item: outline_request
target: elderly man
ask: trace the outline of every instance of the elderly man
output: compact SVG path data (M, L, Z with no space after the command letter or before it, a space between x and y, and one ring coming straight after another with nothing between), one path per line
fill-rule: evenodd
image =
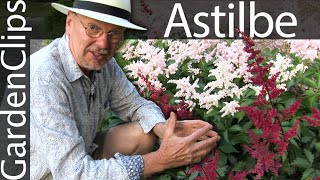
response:
M123 34L126 28L142 30L145 29L133 24L128 20L130 15L130 0L88 0L84 1L76 0L72 8L55 3L51 4L54 8L67 15L66 22L66 31L64 36L56 40L31 56L31 144L31 179L138 179L167 169L198 162L215 147L220 138L212 129L211 125L201 120L177 121L174 112L166 122L162 113L156 105L140 97L135 88L127 79L113 57L117 47L123 39ZM91 156L97 146L94 142L99 121L108 109L112 110L128 123L109 130L106 135L103 147L103 157L95 161ZM159 149L152 152L156 138L160 138L161 144Z

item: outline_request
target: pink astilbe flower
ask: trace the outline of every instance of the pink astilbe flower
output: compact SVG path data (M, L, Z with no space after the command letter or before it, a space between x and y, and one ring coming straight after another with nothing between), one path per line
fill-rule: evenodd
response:
M288 42L290 45L290 52L293 53L298 54L296 55L304 59L309 59L312 63L315 59L319 58L320 46L320 41L318 40L288 40Z

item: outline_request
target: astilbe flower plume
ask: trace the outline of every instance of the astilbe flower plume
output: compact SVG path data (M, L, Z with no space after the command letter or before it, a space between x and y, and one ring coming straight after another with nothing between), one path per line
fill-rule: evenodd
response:
M215 150L214 156L213 158L209 156L208 156L199 163L190 168L187 174L191 175L192 173L197 172L203 173L203 175L196 178L195 180L216 180L218 175L217 171L216 170L218 167L219 158L219 154L218 150Z
M286 109L281 112L276 109L275 106L276 101L284 90L277 87L277 83L276 80L280 73L276 73L269 77L271 64L273 63L264 63L264 57L259 55L260 51L253 48L254 42L245 33L237 31L241 34L246 45L247 46L243 50L251 54L248 59L249 72L251 72L253 76L251 78L252 83L258 86L261 86L261 90L252 106L245 106L237 108L245 112L256 129L261 129L263 134L257 134L252 131L249 131L250 143L244 147L251 156L256 159L256 163L253 169L242 172L231 173L230 176L234 179L244 179L249 174L256 174L256 179L260 179L266 172L272 172L276 177L278 174L278 169L282 166L281 161L281 156L286 152L289 140L297 135L297 133L300 122L297 119L295 125L286 132L283 131L281 124L282 121L287 121L300 107L301 100L298 100L292 104Z
M311 126L315 127L319 127L320 125L320 110L314 109L314 108L312 109L313 113L310 117L304 116L300 119L303 119L307 121L310 125Z

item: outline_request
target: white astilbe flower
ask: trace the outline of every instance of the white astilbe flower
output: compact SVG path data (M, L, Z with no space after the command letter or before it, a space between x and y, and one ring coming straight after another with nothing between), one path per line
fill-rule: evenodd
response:
M224 102L225 106L219 111L224 114L221 115L221 117L227 116L225 115L231 114L233 117L235 113L239 111L235 108L241 107L240 106L237 101L232 101L230 102Z
M215 106L216 108L219 104L219 101L224 98L226 97L226 93L222 90L223 91L218 91L218 92L214 94L210 94L207 92L200 93L198 96L199 104L201 108L204 108L208 110L208 114Z
M196 88L199 88L198 83L199 79L196 79L192 85L190 82L190 77L185 78L184 76L182 79L176 80L169 80L168 83L172 83L176 84L176 89L178 90L174 96L183 98L187 100L191 99L193 96L197 96Z
M250 80L253 76L249 71L248 62L249 54L244 51L245 45L242 40L236 40L232 42L228 42L223 40L130 40L118 50L129 63L126 67L128 76L138 80L135 82L140 90L146 89L146 83L143 78L147 78L150 83L157 89L166 88L162 85L168 83L175 84L175 89L171 89L178 104L181 100L188 104L189 110L198 107L205 109L209 112L215 108L221 108L220 112L225 116L229 114L233 115L237 112L236 108L243 95L246 90L251 89L255 91L257 96L260 92L262 87L254 86ZM277 87L286 90L286 82L299 73L305 71L307 67L303 64L293 65L292 59L277 54L276 59L270 62L274 64L270 69L270 76L277 73L280 73L277 80ZM294 47L292 52L297 51L305 58L315 59L315 53L310 49L316 49L319 55L319 45L318 41L311 41L307 43L290 44ZM304 48L309 48L308 54L302 51ZM181 74L187 74L186 77L181 77Z
M299 71L303 72L305 71L305 67L303 64L299 64L296 66L295 67L292 63L292 59L285 57L278 53L276 56L276 60L272 60L269 62L273 64L273 65L270 69L270 77L275 74L278 73L279 73L278 77L277 78L277 87L286 91L287 91L286 85L285 82L292 79L293 76L294 78Z
M211 109L219 105L215 100L218 101L228 96L232 98L235 96L239 98L248 87L249 86L244 86L243 88L239 88L234 82L235 79L240 78L246 77L244 81L249 81L249 79L252 75L248 72L247 61L249 54L243 51L243 48L246 46L240 41L234 41L229 47L225 41L217 45L216 51L216 55L217 59L213 63L215 66L215 68L211 70L209 76L216 79L210 82L204 87L205 93L209 95L214 94L215 101L207 101L205 98L199 99L201 106L207 109ZM216 98L221 98L217 100Z

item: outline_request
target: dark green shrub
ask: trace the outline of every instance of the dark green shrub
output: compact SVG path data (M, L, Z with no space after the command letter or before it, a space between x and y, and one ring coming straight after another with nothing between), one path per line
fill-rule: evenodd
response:
M45 38L53 39L59 37L60 37L64 34L65 30L65 26L66 16L65 14L61 13L55 9L51 7L46 17L45 18ZM70 7L73 3L73 1L69 0L59 0L57 3L63 4Z

